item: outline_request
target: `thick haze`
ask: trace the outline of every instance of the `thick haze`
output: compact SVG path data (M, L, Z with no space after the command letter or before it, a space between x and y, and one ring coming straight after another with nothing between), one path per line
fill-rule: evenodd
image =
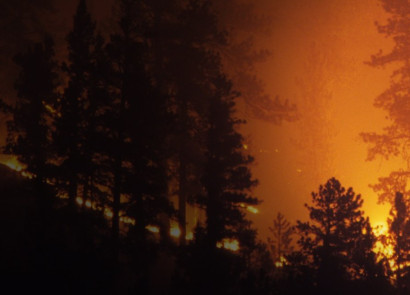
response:
M299 121L274 125L249 116L244 132L249 149L256 159L252 169L260 183L254 194L264 202L259 207L260 213L252 217L261 236L264 240L274 217L279 210L293 223L298 219L305 220L308 216L303 204L310 201L310 193L332 176L338 178L345 187L351 187L363 196L365 213L369 215L373 224L385 222L389 207L377 204L377 196L368 185L377 182L377 178L388 174L393 164L379 161L366 162L367 147L359 136L359 132L378 131L387 124L384 113L373 106L373 99L388 86L391 68L377 69L363 64L380 49L388 50L392 43L377 32L375 21L384 22L387 16L376 0L294 0L290 1L258 0L253 2L259 12L270 19L269 35L263 30L255 32L255 41L258 47L269 49L273 54L266 62L259 65L257 69L259 76L266 85L266 91L273 97L278 96L297 104ZM56 44L63 44L65 34L69 31L77 1L60 0L54 2L60 25ZM88 0L88 5L95 18L102 22L99 28L108 29L112 1L104 1L104 6L98 0Z
M369 0L364 1L344 0L337 1L309 0L296 0L294 1L273 1L259 2L261 9L272 18L272 33L269 39L263 40L263 44L271 50L273 54L269 61L260 68L260 75L264 78L268 93L292 100L297 104L300 120L295 123L284 123L280 126L275 126L249 118L248 131L251 149L256 157L256 163L253 170L260 183L256 191L257 196L263 200L259 215L254 218L262 238L268 233L268 229L277 211L281 211L292 223L299 219L307 219L308 215L304 203L311 201L310 192L318 190L318 186L334 175L344 186L352 188L363 196L365 214L369 215L373 225L385 222L390 207L376 204L378 197L368 185L376 183L378 177L388 175L394 163L378 160L371 162L366 161L367 147L359 136L360 131L380 131L387 123L384 113L373 106L373 99L388 87L391 68L375 69L363 63L381 49L388 50L393 43L378 33L374 21L384 23L387 16L378 2Z

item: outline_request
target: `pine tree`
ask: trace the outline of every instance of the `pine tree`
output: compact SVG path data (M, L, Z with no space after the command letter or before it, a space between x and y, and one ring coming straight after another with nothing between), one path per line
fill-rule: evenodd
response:
M147 247L147 224L159 224L159 217L160 213L169 214L170 208L166 195L167 188L165 136L168 129L168 118L165 98L155 86L148 70L150 65L148 43L145 36L147 13L144 7L134 1L123 0L120 4L120 15L118 32L112 36L107 48L112 67L111 79L109 87L111 99L108 111L105 115L106 121L105 127L107 140L106 153L108 160L108 165L112 172L110 184L112 199L112 237L118 253L118 247L120 224L120 214L123 213L135 220L135 225L130 228L129 237L136 243L137 247ZM139 257L144 260L143 255Z
M5 106L5 108L12 116L12 120L7 122L8 132L7 139L7 143L4 148L6 153L16 155L19 161L26 166L26 171L33 175L36 180L40 183L44 183L49 173L48 164L49 156L51 123L49 109L49 103L55 100L56 96L57 74L56 63L53 59L54 54L53 43L51 37L46 37L43 43L37 43L32 46L24 53L15 56L14 61L21 69L19 76L15 84L18 96L17 100L14 106Z
M224 75L220 57L214 47L225 45L227 33L219 29L217 18L209 1L194 0L188 3L181 13L178 24L179 40L170 48L177 53L167 64L175 80L170 80L175 90L172 97L178 131L173 136L180 140L177 146L175 159L178 167L179 197L184 203L190 199L193 205L203 209L205 217L204 223L197 227L193 242L188 245L186 256L181 258L186 271L187 289L205 294L229 292L233 290L239 290L241 277L246 275L246 263L250 261L249 256L250 250L255 244L255 234L246 218L245 209L248 205L257 204L258 200L251 195L251 190L257 182L252 178L249 167L253 160L251 156L247 155L243 147L243 139L237 128L245 121L236 118L235 105L238 93L233 90L231 81ZM223 243L226 238L239 244L236 255L217 247ZM181 191L185 184L193 186L196 180L199 180L200 187L190 196ZM191 177L196 168L197 173Z
M207 237L210 247L215 247L216 243L222 239L228 237L240 239L238 231L245 219L243 211L243 206L258 204L258 200L250 195L249 190L257 183L252 178L248 165L253 162L253 157L243 154L243 138L236 130L238 124L243 123L243 121L234 118L235 94L231 92L230 84L221 76L214 82L216 93L209 97L209 110L207 120L208 125L206 132L207 136L205 146L205 167L203 177L203 183L205 192L204 199L204 204L206 212L206 223Z
M301 235L298 242L316 270L319 289L320 292L346 292L347 282L355 280L371 279L370 266L375 264L375 256L372 250L375 242L375 238L370 226L369 219L364 217L361 208L363 201L360 195L356 195L351 188L346 190L336 178L330 178L324 186L320 185L318 193L312 193L312 206L306 205L313 223L298 221L297 228Z
M278 212L276 219L273 220L273 227L268 227L273 236L273 240L268 236L268 242L270 246L273 256L274 262L276 266L283 266L283 260L287 254L289 254L293 250L293 246L291 246L292 239L291 237L294 232L294 228L290 224L280 212Z
M374 160L377 156L386 159L398 156L402 159L403 166L393 171L389 175L378 178L378 183L372 186L374 190L378 193L380 202L388 202L393 205L395 201L395 195L398 190L405 195L405 200L409 200L410 192L408 189L409 177L409 159L408 147L410 127L408 114L409 102L409 81L410 65L409 61L410 39L410 27L409 23L410 9L410 3L407 1L398 1L380 0L380 4L389 15L387 20L384 24L376 22L378 32L393 41L394 46L387 53L380 50L375 54L371 56L371 60L367 63L371 66L379 68L388 65L392 65L394 69L391 74L389 87L374 99L374 106L383 110L386 112L386 117L390 120L390 124L384 128L382 132L365 132L361 134L364 141L369 144L367 160Z
M400 293L404 294L405 282L404 283L405 278L409 276L409 268L407 264L410 259L410 222L408 208L402 194L397 191L394 204L390 212L389 227L390 239L394 248L392 259L394 259L396 266L395 275L396 285Z
M59 194L68 194L70 206L74 206L77 196L81 196L83 205L90 196L90 192L98 190L94 179L96 167L93 158L96 152L95 143L96 117L98 113L98 102L104 97L99 83L101 79L98 75L97 71L102 48L102 39L95 34L95 25L87 9L85 0L81 0L78 5L74 20L73 28L67 37L69 57L68 64L64 63L62 67L68 78L68 84L61 99L55 102L55 107L57 111L55 115L56 127L53 135L57 166L56 173L57 182L59 186Z
M153 64L152 69L155 80L162 91L166 95L169 107L173 116L173 125L167 138L170 148L170 173L172 177L171 182L175 183L176 189L179 227L181 231L179 243L184 246L186 242L187 212L189 204L193 205L196 191L200 190L200 184L199 177L203 158L200 151L200 142L199 135L202 129L201 120L206 98L201 93L201 84L206 78L202 69L204 44L208 38L214 39L213 33L214 27L207 27L208 20L203 21L207 16L195 14L195 18L188 14L192 6L200 4L190 1L186 7L175 1L156 1L151 4L154 17L152 26L149 32L149 37L152 44L152 56Z

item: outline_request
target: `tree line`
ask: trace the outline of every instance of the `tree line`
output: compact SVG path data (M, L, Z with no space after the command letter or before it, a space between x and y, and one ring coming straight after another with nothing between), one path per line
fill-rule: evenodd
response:
M244 140L237 127L246 122L237 117L236 108L240 93L223 66L222 55L229 55L231 46L228 30L222 26L210 2L205 0L175 1L143 1L121 0L115 12L116 24L109 38L99 32L84 0L80 0L66 41L68 57L63 61L57 60L53 40L50 36L15 55L13 60L20 70L14 85L17 95L15 102L1 101L1 109L7 117L7 140L2 152L15 156L24 166L25 178L1 170L0 184L3 194L1 231L11 238L1 245L2 269L11 283L29 290L38 289L55 294L361 294L407 294L409 287L409 210L405 185L391 187L382 180L379 190L388 189L392 207L387 235L376 237L368 219L361 209L363 201L351 188L345 189L336 178L331 178L314 193L310 205L306 205L311 220L292 225L279 213L270 230L272 234L267 243L257 240L256 231L246 216L246 207L261 203L251 192L257 184L249 169L253 159L244 146ZM375 134L363 134L364 139L375 146L369 150L369 156L394 154L405 141L395 133L406 129L405 119L386 104L379 104L397 115L394 127L386 129L387 135L400 139L396 142ZM280 110L271 121L294 120L294 107L275 100L267 111ZM191 240L187 239L187 207L198 207L204 217L197 223ZM170 237L170 222L178 223L180 232L178 242ZM381 55L372 59L373 66L396 60L396 55L386 58ZM378 241L393 250L389 254L375 252ZM229 250L222 247L224 240L236 241L237 248ZM381 32L395 33L395 27L381 27ZM394 12L394 4L385 3L385 8ZM6 223L11 219L16 221L12 226Z
M26 266L47 273L65 268L63 279L70 294L85 293L109 283L108 292L113 293L129 291L147 293L160 278L152 274L158 255L165 255L170 251L178 262L174 290L191 290L201 284L205 293L232 288L233 272L243 271L243 266L233 270L233 263L245 266L247 254L255 243L255 232L245 214L246 206L259 204L250 191L258 182L252 177L249 166L253 160L243 147L243 138L237 128L245 121L237 118L235 111L238 94L223 69L220 53L221 48L228 48L228 34L220 25L209 1L143 1L121 0L115 15L117 21L115 31L107 40L98 31L84 0L80 0L74 17L72 29L66 38L68 58L62 62L56 60L53 40L50 36L15 55L14 61L20 70L15 85L17 100L11 104L3 100L0 107L7 116L7 139L3 152L16 156L29 177L37 210L49 219L39 221L31 247L39 252L27 254ZM187 205L200 208L205 217L196 227L193 242L186 246ZM244 254L238 256L227 255L216 245L226 238L238 241ZM171 220L177 220L181 233L178 245L187 253L171 250L177 245L169 237ZM160 240L149 229L153 226L159 230ZM170 195L175 195L178 202L171 202ZM219 281L217 285L208 284L209 280ZM40 263L44 255L52 257Z

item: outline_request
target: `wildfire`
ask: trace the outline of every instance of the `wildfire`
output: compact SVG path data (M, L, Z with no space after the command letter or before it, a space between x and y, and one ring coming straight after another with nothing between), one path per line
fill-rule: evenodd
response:
M173 224L170 229L170 235L176 238L179 238L181 234L181 231L178 225L177 224Z
M170 232L169 230L170 236L171 236L175 238L179 238L181 235L181 230L177 222L176 221L172 221L171 223ZM185 238L187 240L193 240L193 232L189 231L191 232L187 232Z
M43 101L42 102L42 103L46 110L52 115L59 117L61 117L61 113L54 109L51 105L45 103L47 102Z
M186 235L186 240L193 240L193 236L194 238L193 233L194 232L188 232Z
M104 216L109 219L113 218L113 211L109 208L101 208L97 203L90 200L85 200L81 197L77 197L75 201L79 206L83 206L89 209L98 210L103 210ZM9 157L8 159L2 162L2 163L15 171L19 172L23 176L31 179L33 175L23 170L25 169L24 165L19 162L16 157ZM238 240L226 238L216 244L217 248L223 248L232 251L239 251L239 244ZM181 231L177 222L172 220L169 232L170 236L175 238L179 238L181 234ZM242 202L239 206L254 214L260 213L256 207L247 205ZM120 216L120 222L127 224L135 224L135 219L125 216ZM159 233L160 230L158 226L154 225L149 225L145 227L149 231L153 233ZM192 231L188 231L185 236L186 240L193 240L194 236ZM52 113L54 112L49 105L44 106ZM65 199L69 198L65 195L60 197ZM249 147L245 144L244 147L246 149Z
M275 266L278 268L281 268L288 263L285 257L284 256L280 256L280 258L275 262Z
M256 207L252 206L249 206L243 203L240 203L239 206L246 209L248 211L254 214L260 213L259 212L259 211Z
M378 223L373 229L373 231L375 235L378 239L375 245L375 247L373 251L379 256L379 260L387 257L390 268L394 271L397 270L397 266L394 260L392 259L393 255L393 246L390 244L386 243L388 238L388 225L384 222L380 223Z
M217 242L217 248L222 248L233 251L238 251L239 249L239 241L235 239L230 239L226 238L221 241L222 242Z
M159 233L159 227L157 226L152 225L148 225L147 227L146 225L146 229L151 232L154 233Z
M23 167L21 163L14 157L9 159L2 164L4 164L10 168L18 172L22 171Z
M24 171L25 167L22 163L19 162L15 156L11 157L10 157L6 160L1 161L1 163L7 166L13 170L20 173L23 176L30 179L34 176L31 173Z
M84 203L84 199L80 197L78 197L76 198L76 202L79 206L83 206L83 205L87 208L95 210L99 210L101 209L96 202L92 202L91 200L86 200ZM134 219L127 216L120 216L120 221L123 223L127 224L131 224L135 225L135 221ZM104 208L104 216L109 219L113 217L113 214L112 210L108 208Z
M92 202L89 200L87 200L84 202L83 198L79 197L76 198L76 203L81 206L83 205L88 208L97 209L97 207L96 203Z
M259 210L256 208L252 206L248 206L246 209L250 212L255 214L259 213Z

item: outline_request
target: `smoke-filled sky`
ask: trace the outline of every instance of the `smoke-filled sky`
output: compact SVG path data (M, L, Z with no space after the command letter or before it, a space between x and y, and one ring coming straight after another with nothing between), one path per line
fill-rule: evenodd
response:
M309 218L304 203L311 201L310 192L318 190L318 186L333 176L340 180L343 186L352 188L363 196L365 214L369 215L373 225L384 222L388 214L389 207L376 204L378 197L368 185L376 183L378 177L388 175L390 171L400 163L387 162L380 159L370 162L366 161L367 146L359 136L360 132L379 131L389 122L385 119L385 113L373 106L373 99L388 87L391 68L378 69L365 64L380 48L388 52L393 42L377 32L375 21L384 24L388 16L376 0L357 1L353 0L296 0L292 1L271 1L259 2L261 9L272 18L272 34L262 42L273 52L269 61L260 67L260 74L263 78L268 92L290 100L297 105L300 120L292 123L283 123L280 127L249 118L248 132L251 149L257 158L253 170L260 183L255 193L264 201L260 208L260 214L254 218L262 238L268 234L268 229L277 211L281 211L292 222Z
M393 166L401 164L378 160L366 162L367 147L359 136L360 132L379 131L388 123L384 112L372 106L374 98L388 87L391 68L377 69L363 63L381 49L388 51L393 42L378 33L374 21L384 23L387 17L377 0L294 0L290 1L268 0L253 0L258 12L270 19L269 34L263 30L254 32L256 44L273 52L267 61L258 65L257 72L266 85L266 91L273 97L278 96L297 105L299 120L295 122L284 122L279 126L248 116L248 124L243 130L250 151L256 160L252 168L255 177L260 180L254 194L264 202L259 207L260 213L252 216L261 238L265 239L274 217L279 210L292 222L309 218L303 204L310 201L310 192L318 190L318 186L333 176L340 180L343 186L350 187L363 196L365 213L369 215L373 224L385 221L390 208L377 204L377 196L368 185L377 182L378 177L388 175ZM59 0L54 2L57 15L61 16L60 22L68 33L77 1ZM100 28L108 28L112 1L104 1L105 5L96 0L88 0L88 5L95 18L104 21Z

